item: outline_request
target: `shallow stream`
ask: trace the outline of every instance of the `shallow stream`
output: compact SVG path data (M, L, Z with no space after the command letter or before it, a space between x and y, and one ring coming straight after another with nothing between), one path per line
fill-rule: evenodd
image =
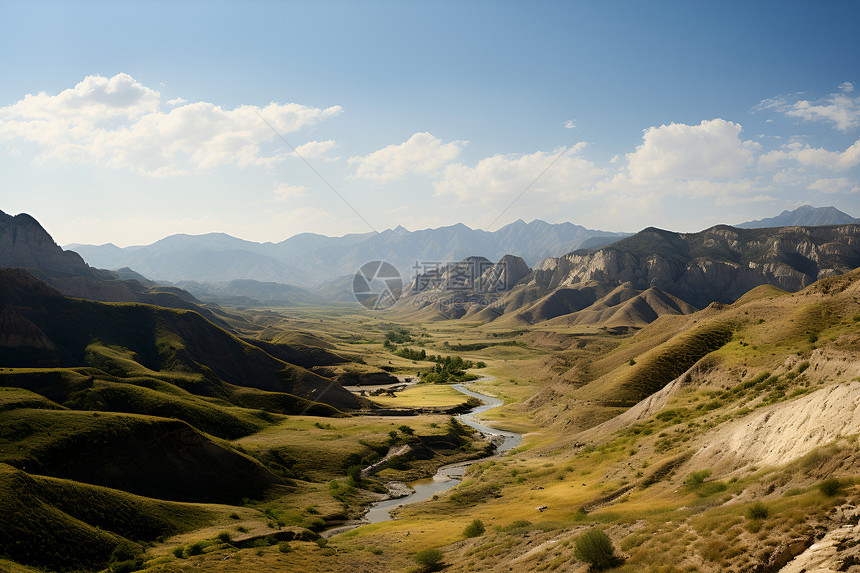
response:
M440 467L432 478L427 478L406 483L414 492L406 496L395 499L390 499L374 503L363 518L367 523L376 523L393 519L390 513L391 510L401 506L430 499L433 495L451 488L461 482L467 466L503 454L509 450L518 446L522 439L522 435L514 432L500 430L483 425L475 421L474 416L503 405L503 400L489 396L467 389L465 383L452 386L462 393L468 396L480 399L484 404L475 408L464 414L457 416L458 420L487 435L501 436L505 439L497 448L497 453L484 458L451 464Z

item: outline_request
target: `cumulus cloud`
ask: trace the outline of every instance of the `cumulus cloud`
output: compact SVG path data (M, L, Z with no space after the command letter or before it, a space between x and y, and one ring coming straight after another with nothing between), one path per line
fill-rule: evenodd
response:
M846 132L860 125L860 97L854 97L850 95L854 90L854 85L850 82L844 82L838 87L838 91L827 96L814 101L799 98L800 93L789 96L778 96L763 100L751 109L752 113L764 110L774 110L784 114L789 117L799 118L805 121L822 121L831 124L841 131Z
M567 129L573 129L576 127L575 120L571 119L565 122L563 126Z
M825 178L819 179L810 184L808 189L830 194L849 193L855 193L860 191L860 187L856 182L844 177L840 178Z
M296 147L296 151L301 157L308 158L315 158L324 156L329 151L337 146L336 142L333 140L327 140L325 141L311 141L305 144Z
M364 156L351 157L348 163L357 165L355 177L383 182L401 179L411 174L432 174L439 171L443 166L456 159L467 142L463 141L444 142L427 132L413 134L406 142L396 145L391 145Z
M655 216L668 207L662 204L667 197L693 199L711 198L713 205L720 206L769 200L775 191L774 183L753 169L762 145L742 138L742 125L718 118L692 125L675 123L651 127L643 131L642 142L633 151L615 159L617 166L612 175L598 182L593 190L606 196L608 202L645 209L644 205L651 205L644 213L656 206Z
M462 201L473 200L484 203L495 200L501 195L517 193L529 189L533 192L553 193L560 198L569 198L585 192L606 174L606 170L597 168L593 163L576 154L584 148L586 144L582 142L573 147L556 149L552 152L539 151L529 154L518 154L496 155L482 159L473 167L460 163L448 165L444 170L442 177L433 183L437 194L454 194Z
M703 122L698 125L675 124L663 125L645 130L642 144L632 153L626 154L631 182L644 184L662 182L711 179L724 180L741 176L753 161L755 151L759 149L759 144L751 141L744 141L739 137L743 128L738 124L718 118Z
M42 93L26 96L16 103L0 108L0 137L35 143L42 151L40 159L56 158L64 161L100 162L111 167L130 170L148 176L167 176L225 165L268 165L285 159L289 154L265 154L260 145L274 140L277 136L272 128L282 134L295 132L342 113L339 105L323 109L291 103L280 104L273 102L264 107L243 105L231 110L206 102L186 102L178 97L167 102L171 109L164 111L161 107L161 95L124 73L110 78L88 76L74 87L53 95ZM260 114L271 124L272 129L261 119Z
M860 139L859 139L844 151L830 151L823 148L814 148L807 144L798 141L794 141L762 155L759 160L759 165L764 168L778 168L782 162L793 161L803 166L810 167L818 167L836 171L844 171L852 168L860 164Z

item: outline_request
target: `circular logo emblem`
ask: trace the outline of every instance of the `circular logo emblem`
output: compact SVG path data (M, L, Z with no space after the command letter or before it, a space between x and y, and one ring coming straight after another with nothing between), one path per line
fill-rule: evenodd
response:
M388 308L396 302L402 290L403 282L399 271L390 263L383 261L373 261L365 264L357 271L353 279L353 293L357 302L368 309L379 310Z

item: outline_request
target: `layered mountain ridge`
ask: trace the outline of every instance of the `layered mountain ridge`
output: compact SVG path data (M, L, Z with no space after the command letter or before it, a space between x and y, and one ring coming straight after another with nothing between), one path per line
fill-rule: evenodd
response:
M501 320L531 324L553 320L571 324L599 324L621 326L643 326L663 314L686 314L714 303L731 303L756 286L772 285L793 293L822 278L842 274L860 266L860 225L850 224L825 227L798 227L742 229L721 225L696 233L678 233L650 228L600 249L575 251L561 257L545 259L530 272L520 276L515 284L492 290L452 288L449 276L458 266L448 267L448 275L419 275L395 309L414 318L436 319L467 318L475 320Z

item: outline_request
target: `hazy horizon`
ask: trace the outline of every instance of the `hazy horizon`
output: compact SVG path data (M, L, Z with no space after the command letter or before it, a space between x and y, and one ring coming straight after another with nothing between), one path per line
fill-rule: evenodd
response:
M0 41L4 82L0 89L0 165L6 177L0 209L32 214L63 244L146 245L170 235L221 232L255 242L277 242L306 231L332 236L392 228L425 229L456 224L493 231L518 219L569 222L591 229L632 232L651 226L684 232L773 216L804 204L831 205L852 215L860 211L860 98L855 90L860 53L853 29L860 7L852 3L541 3L537 5L369 2L210 4L0 3L4 21L15 23Z

